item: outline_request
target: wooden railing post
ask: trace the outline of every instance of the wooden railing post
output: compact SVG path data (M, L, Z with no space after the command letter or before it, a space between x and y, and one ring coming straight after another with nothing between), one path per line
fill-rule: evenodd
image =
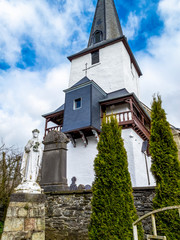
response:
M155 210L146 214L138 219L133 223L133 234L134 240L138 240L137 224L139 223L146 218L150 216L151 216L152 223L152 227L153 235L147 235L147 239L158 239L167 240L166 236L158 236L157 233L156 222L155 218L155 214L161 212L169 210L177 209L179 212L179 216L180 214L180 205L176 205L178 206L171 206Z
M138 236L137 225L134 225L133 223L133 234L134 240L138 240Z

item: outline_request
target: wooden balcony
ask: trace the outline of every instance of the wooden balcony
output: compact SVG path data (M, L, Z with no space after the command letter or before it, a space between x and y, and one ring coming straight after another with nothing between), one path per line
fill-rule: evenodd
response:
M130 111L125 111L127 112L122 112L114 114L113 115L117 120L117 121L121 127L122 125L124 129L132 127L139 136L144 140L149 140L150 136L150 132L149 131L144 124L143 118L142 120L138 118L138 117L134 112ZM106 115L106 119L108 120L108 119L110 120L111 115Z
M50 128L46 128L45 131L45 135L44 138L49 132L54 130L55 131L61 131L62 127L62 125L57 125L59 126L55 126Z

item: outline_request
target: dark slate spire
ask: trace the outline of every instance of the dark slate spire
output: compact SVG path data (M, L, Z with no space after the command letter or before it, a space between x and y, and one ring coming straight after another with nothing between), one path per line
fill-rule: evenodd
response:
M88 47L94 44L104 40L112 40L117 38L123 36L123 34L118 16L117 12L115 7L114 0L98 0L97 4L94 18L91 31L89 40L88 45Z

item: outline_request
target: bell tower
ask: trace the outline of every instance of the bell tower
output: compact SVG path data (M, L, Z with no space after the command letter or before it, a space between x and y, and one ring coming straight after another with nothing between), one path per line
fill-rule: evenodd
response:
M142 74L140 69L131 50L129 46L126 38L123 34L121 26L115 6L114 0L98 0L94 18L89 39L87 48L80 52L68 57L71 62L71 69L69 81L69 88L75 84L84 77L84 70L87 65L87 77L92 80L100 86L107 93L121 89L126 88L128 92L134 92L139 98L139 78Z

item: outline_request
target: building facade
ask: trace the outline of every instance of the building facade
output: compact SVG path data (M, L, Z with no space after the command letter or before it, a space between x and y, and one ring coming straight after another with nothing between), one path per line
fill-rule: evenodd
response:
M129 169L133 187L144 186L154 186L155 183L150 171L151 159L148 153L148 143L150 135L150 116L139 100L139 79L142 74L134 56L123 33L113 0L98 0L87 48L67 58L71 61L71 68L68 89L64 90L65 94L65 103L56 110L43 116L46 120L45 131L45 135L51 130L61 131L67 135L71 142L68 144L67 163L67 175L69 184L72 177L76 176L78 184L91 185L94 179L93 161L97 153L97 144L101 130L101 124L102 118L105 114L107 119L113 114L122 128L122 135L128 158ZM48 128L50 122L55 123L54 127Z

